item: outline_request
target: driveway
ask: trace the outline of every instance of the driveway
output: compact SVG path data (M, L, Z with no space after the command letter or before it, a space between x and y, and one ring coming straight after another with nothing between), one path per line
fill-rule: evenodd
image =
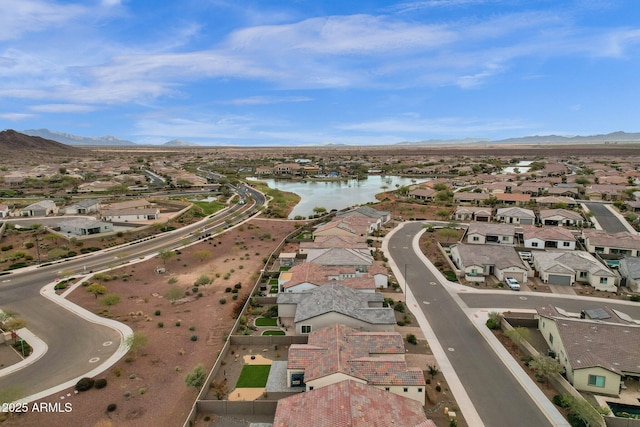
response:
M588 208L594 215L597 222L603 230L609 233L617 233L627 231L629 231L623 219L618 218L609 208L606 204L594 202L582 202L582 204Z

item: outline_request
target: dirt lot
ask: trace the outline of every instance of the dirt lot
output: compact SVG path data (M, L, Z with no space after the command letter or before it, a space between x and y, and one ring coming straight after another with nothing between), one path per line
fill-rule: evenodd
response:
M75 395L71 388L44 400L50 402L72 402L73 411L68 413L48 414L29 413L9 420L5 425L28 426L177 426L183 423L196 397L197 390L186 386L184 378L197 364L202 363L206 373L210 370L227 334L234 323L232 294L225 292L225 288L241 283L238 301L250 293L257 278L257 273L263 266L263 258L269 255L286 235L295 229L294 223L285 221L255 219L228 233L182 250L180 254L166 261L166 274L156 274L155 269L165 263L158 258L120 268L109 273L111 280L99 282L108 288L106 294L118 294L121 300L113 306L101 305L101 295L97 298L81 286L70 295L70 300L90 310L126 323L135 331L148 337L148 344L135 356L131 354L96 378L106 378L108 385L102 389L93 389ZM188 291L190 295L174 304L163 297L173 285ZM213 284L199 287L200 298L192 292L193 283L203 274L213 277ZM107 412L107 404L116 404L115 411ZM226 305L219 304L222 297L227 299Z

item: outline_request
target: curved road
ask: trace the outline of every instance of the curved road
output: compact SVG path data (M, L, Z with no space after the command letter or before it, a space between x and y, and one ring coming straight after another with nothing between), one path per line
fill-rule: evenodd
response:
M409 287L418 304L410 309L419 309L426 318L432 331L443 349L449 364L463 384L464 389L482 423L487 426L529 426L533 427L554 425L534 401L523 382L517 380L511 370L502 363L492 348L479 332L470 319L476 312L494 309L533 309L537 307L552 304L574 312L586 309L606 306L623 312L636 319L640 319L640 304L626 301L617 301L577 296L505 291L480 291L448 282L425 265L423 256L415 252L412 243L423 227L423 223L406 223L390 236L387 243L387 251L398 272L405 278L400 285Z
M0 376L0 390L18 386L21 396L41 395L45 391L77 379L96 369L117 351L123 341L120 332L110 327L94 323L72 312L39 294L42 288L61 276L62 271L78 275L85 272L96 271L152 256L162 249L171 249L184 246L201 239L206 235L229 225L227 220L239 221L255 213L254 205L234 205L233 207L189 226L137 242L48 265L27 268L7 275L0 276L0 308L17 312L26 320L28 329L47 344L48 349L42 357L25 368ZM264 204L264 197L259 192L254 202ZM252 195L258 192L249 190Z

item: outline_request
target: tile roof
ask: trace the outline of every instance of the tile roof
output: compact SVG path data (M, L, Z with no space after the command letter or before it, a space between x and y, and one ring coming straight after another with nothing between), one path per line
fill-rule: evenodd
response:
M366 242L366 238L362 236L351 236L329 235L324 236L316 236L313 242L300 242L300 249L312 249L335 248L339 247L353 249L368 249L368 245Z
M500 270L512 267L516 267L526 271L524 264L513 246L501 245L493 245L489 244L485 245L459 243L451 247L456 247L464 266L482 266L493 265Z
M499 224L480 222L471 222L468 227L467 234L477 234L485 236L490 235L511 236L515 236L515 226L510 225L506 224Z
M588 252L580 251L536 251L532 253L535 262L539 269L543 271L556 272L571 272L588 271L590 274L605 277L615 277L615 275Z
M581 214L575 211L564 209L541 209L538 216L542 219L558 216L569 219L576 220L583 220Z
M576 241L574 234L569 230L563 227L547 226L539 227L531 225L522 225L523 235L525 240L533 239L535 238L546 241Z
M366 254L359 250L340 248L331 248L312 259L307 258L307 262L330 266L365 266L373 264L373 258L367 249Z
M610 234L602 230L597 230L585 229L583 231L583 235L588 244L594 246L611 247L625 249L636 249L640 250L640 236L629 232L622 232Z
M294 320L296 323L310 319L329 313L338 313L370 324L383 325L392 325L396 323L393 309L389 307L381 307L384 298L381 293L359 292L336 283L330 283L308 292L302 293L279 293L277 299L277 304L297 304L296 312ZM375 303L379 306L370 306Z
M535 218L535 214L532 210L516 207L509 207L505 208L501 208L497 209L496 214L497 218L502 216L506 217L529 218Z
M319 427L436 427L436 423L426 418L423 407L419 402L352 380L346 380L279 400L274 419L273 427L307 427L311 425Z
M542 197L538 197L534 198L534 201L539 204L549 204L547 205L558 204L575 205L576 203L575 199L571 197L557 196L544 196Z
M499 193L495 194L495 196L498 200L503 201L529 202L531 200L531 196L529 194L509 193Z
M380 211L373 208L369 206L359 206L359 207L342 212L338 212L335 217L345 217L354 214L358 214L366 217L378 219L389 215L389 211Z
M640 352L640 326L629 324L606 322L600 320L582 319L571 318L560 314L553 306L537 308L538 314L554 320L571 366L574 370L595 367L600 367L621 375L625 373L640 374L640 360L638 356Z
M309 334L308 344L292 344L289 349L288 361L288 369L304 369L305 383L337 373L341 373L366 382L373 385L424 385L425 381L422 371L418 368L408 368L404 359L405 350L402 335L397 332L361 332L343 325L336 324L313 332Z
M374 277L368 274L360 275L363 277L346 278L342 278L342 276L352 275L356 274L355 267L339 266L327 266L310 262L307 262L293 267L288 271L290 279L283 284L285 289L305 283L321 286L326 284L338 282L343 285L355 289L375 289L375 281ZM281 279L285 279L286 275L280 275Z

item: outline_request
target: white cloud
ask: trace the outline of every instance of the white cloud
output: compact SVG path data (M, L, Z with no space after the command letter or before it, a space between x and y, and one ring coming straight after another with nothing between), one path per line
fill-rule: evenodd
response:
M95 111L97 107L85 105L71 104L43 104L41 105L36 105L29 107L30 110L35 112L54 113L82 113Z
M12 121L19 121L27 119L34 117L35 116L31 114L19 113L0 113L0 118L5 120Z
M55 2L40 0L2 0L0 3L0 41L4 40L17 39L23 34L27 32L43 31L51 28L55 28L73 21L88 11L86 7L75 4L59 4Z
M312 101L312 98L299 96L284 97L264 96L255 96L253 97L232 100L227 103L234 105L265 105L269 104L290 103L305 102Z

